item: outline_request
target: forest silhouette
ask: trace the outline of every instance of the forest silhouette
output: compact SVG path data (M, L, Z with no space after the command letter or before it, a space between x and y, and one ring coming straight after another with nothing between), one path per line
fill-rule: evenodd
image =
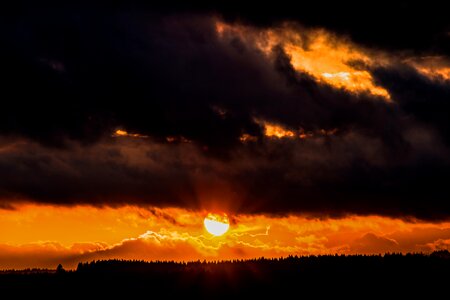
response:
M450 282L450 254L446 249L428 254L404 254L390 253L382 255L330 255L297 257L291 256L286 258L272 259L260 258L256 259L208 262L204 261L184 262L163 261L115 260L96 261L79 263L76 270L65 270L61 264L54 270L31 269L23 270L9 270L0 272L0 295L26 296L31 295L59 296L69 295L75 297L112 297L142 295L149 299L173 298L210 299L235 297L266 298L288 297L295 299L303 299L307 294L321 298L327 296L345 296L351 298L383 297L396 295L400 297L424 295L428 297L448 294L448 286Z

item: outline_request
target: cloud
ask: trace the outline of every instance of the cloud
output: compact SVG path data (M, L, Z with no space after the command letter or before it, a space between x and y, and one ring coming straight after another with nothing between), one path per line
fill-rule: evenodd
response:
M374 69L373 73L380 84L387 87L406 116L411 117L440 133L443 139L447 144L450 142L448 133L450 127L450 123L446 115L450 108L450 104L446 101L450 96L450 81L443 78L439 73L433 76L433 72L422 74L420 66L418 69L406 64L395 64L385 68Z
M27 201L65 205L86 204L115 206L133 203L141 205L174 206L196 209L219 209L233 212L256 213L281 213L298 212L308 215L380 214L403 217L411 216L428 219L445 218L450 210L444 200L446 196L441 176L446 169L445 160L429 165L417 165L414 157L392 158L380 155L384 150L382 141L353 132L336 136L320 136L309 139L271 139L257 145L249 144L227 160L219 159L205 155L201 147L188 143L173 145L138 139L123 139L101 142L88 147L77 146L67 150L55 149L51 150L36 143L24 142L4 151L0 159L1 200L9 205ZM424 210L424 200L428 204Z
M381 254L391 252L401 252L398 244L395 240L377 236L372 233L367 233L362 237L354 241L351 246L351 251L362 254L380 253Z
M10 26L0 26L5 33L6 46L2 48L5 99L0 117L0 188L1 208L22 201L70 205L78 203L113 206L132 204L197 208L215 208L248 213L303 213L308 215L343 216L350 214L380 214L405 218L446 219L450 214L449 195L445 179L449 177L448 80L432 75L446 66L448 59L443 53L428 71L416 52L433 53L445 48L445 42L437 37L435 46L423 32L439 34L443 28L439 21L436 28L427 23L412 40L409 35L394 39L399 27L382 35L373 34L391 23L400 8L393 4L386 22L368 31L366 37L361 36L361 28L368 29L370 22L362 22L360 26L337 26L336 20L323 21L302 12L291 14L284 8L270 15L263 9L259 18L244 8L240 11L208 7L196 10L182 9L170 13L161 7L139 11L117 9L101 15L92 7L80 7L77 14L66 10L56 13L42 9L29 13L23 18L10 18ZM414 6L407 5L417 15L421 12Z
M433 250L433 251L446 250L450 249L450 239L440 239L438 240L427 244L426 247Z
M26 136L47 145L61 146L69 139L90 143L119 129L166 140L170 136L181 136L218 152L238 143L242 133L258 136L262 135L261 127L254 122L254 116L308 130L355 126L375 128L379 119L394 123L396 115L391 107L370 100L370 94L356 97L341 90L328 87L326 82L351 90L371 90L377 96L384 87L375 87L368 70L359 70L350 64L367 60L368 56L355 45L326 31L316 31L293 25L283 25L269 30L233 25L234 31L217 32L217 25L220 20L213 16L191 15L172 16L139 14L132 17L120 13L103 17L104 27L91 26L94 20L87 18L80 24L72 14L64 17L49 15L44 18L30 16L22 27L30 35L13 35L14 40L8 45L34 50L26 55L8 48L8 59L3 70L7 81L5 85L12 96L6 103L0 131L4 134ZM45 56L45 61L58 61L65 66L65 73L54 72L41 62ZM44 36L49 36L51 43L43 43ZM261 49L261 44L266 38L268 44ZM221 108L225 114L218 114L216 108Z

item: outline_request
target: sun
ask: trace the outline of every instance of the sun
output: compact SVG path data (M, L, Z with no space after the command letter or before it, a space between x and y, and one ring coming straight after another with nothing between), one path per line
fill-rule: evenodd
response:
M205 217L204 221L204 225L206 230L211 234L215 236L220 236L224 234L228 231L230 226L229 221L229 220L226 214L221 215L217 214L210 213Z

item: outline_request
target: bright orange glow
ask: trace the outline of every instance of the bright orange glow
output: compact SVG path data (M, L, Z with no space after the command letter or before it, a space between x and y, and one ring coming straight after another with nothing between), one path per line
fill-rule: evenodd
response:
M332 44L331 37L326 35L325 33L321 33L312 43L306 51L301 47L294 44L287 44L285 50L291 57L291 63L296 70L302 71L308 73L313 76L319 81L324 82L338 88L342 88L352 92L368 92L376 96L380 96L386 99L390 99L389 93L384 88L374 85L372 77L368 71L356 69L349 64L350 61L368 61L369 58L356 49L352 48L352 46L344 43Z
M418 70L425 75L426 75L432 78L441 78L444 80L450 80L450 68L431 68L419 67Z
M337 128L329 129L320 129L312 131L306 131L302 128L297 129L299 130L287 129L280 125L272 123L259 119L255 119L255 122L259 124L264 128L264 132L265 136L272 138L280 138L278 139L287 138L292 138L307 139L311 138L318 137L332 136L336 134L338 130ZM256 137L251 136L247 134L245 134L240 137L241 142L256 141Z
M335 219L329 218L321 219L295 215L286 216L248 215L238 214L228 218L229 230L219 238L205 232L204 221L208 213L204 211L194 211L176 208L163 208L127 206L114 208L105 207L75 206L71 207L43 206L29 204L18 206L13 210L0 210L0 268L53 267L62 262L65 268L75 268L78 262L109 258L156 260L195 260L242 259L258 257L278 257L291 255L344 254L362 253L367 254L390 252L430 252L437 249L450 249L450 222L432 223L420 221L412 221L376 216L351 216ZM224 219L218 218L219 223L228 224Z
M446 81L450 80L450 61L444 57L440 56L425 56L427 57L414 58L410 58L405 60L406 63L408 63L415 68L419 72L423 75L433 80L441 80Z
M119 129L117 131L116 129L115 135L120 136L127 136L128 134L126 131Z
M140 134L134 133L129 133L126 131L121 129L117 129L112 136L115 137L125 137L142 138L147 138L148 136Z
M375 84L371 75L364 67L373 65L382 61L381 56L373 57L360 47L341 37L335 36L324 30L309 30L290 24L286 24L280 27L269 29L261 30L241 25L232 25L217 21L216 28L218 35L225 38L229 35L239 36L242 40L253 44L269 57L272 55L272 49L276 46L281 46L286 54L290 56L292 66L296 71L307 73L320 82L328 84L336 88L343 89L355 93L366 92L390 102L390 96L387 90Z
M226 214L222 215L210 213L205 217L204 221L204 225L207 231L211 234L215 236L221 236L225 234L229 229L230 226L228 218Z
M264 127L265 135L269 137L286 138L291 138L295 136L294 132L290 130L288 130L279 125L269 123L265 122L267 123L264 123Z

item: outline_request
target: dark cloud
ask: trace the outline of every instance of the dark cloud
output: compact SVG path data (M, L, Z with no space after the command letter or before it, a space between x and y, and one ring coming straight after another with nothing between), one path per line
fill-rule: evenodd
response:
M179 205L188 201L192 202L191 166L182 162L185 155L175 152L164 154L164 149L157 145L148 147L134 143L120 147L114 144L85 148L76 147L69 150L49 150L38 145L26 143L2 154L0 164L2 183L1 195L3 199L26 200L37 200L41 202L63 204L90 203L100 205L107 204L111 205L131 203L145 203L147 198L150 203L158 205ZM146 147L143 151L131 149L138 146Z
M36 201L41 203L68 204L120 205L133 203L141 205L178 206L194 209L207 209L216 208L245 213L300 213L318 216L340 216L348 214L379 214L404 217L415 217L432 220L446 219L450 212L445 184L449 171L447 158L430 162L416 157L421 150L417 150L401 159L393 159L382 154L385 146L380 138L373 138L353 132L340 136L316 138L300 142L293 140L268 140L257 146L247 145L234 151L229 159L225 160L205 155L201 147L189 143L176 145L155 143L147 140L131 140L103 141L91 147L74 147L69 150L49 149L30 142L3 151L0 162L1 197L5 202L26 201Z
M214 2L173 0L159 3L150 1L138 0L117 1L107 6L100 1L68 1L62 2L51 0L47 0L37 3L30 1L19 1L9 5L14 13L21 13L25 11L30 11L34 14L43 10L55 12L76 12L76 14L87 11L91 14L107 14L119 12L156 12L164 14L185 13L217 14L230 21L238 21L264 27L270 26L287 20L298 22L310 26L323 27L338 33L348 35L357 42L372 47L381 47L386 49L411 51L419 53L431 51L445 54L450 51L450 39L448 35L450 28L445 5L442 1L434 0L429 1L425 4L412 1L372 1L363 6L351 1L303 1L294 5L290 0L262 3L244 3L240 1L212 1Z
M3 203L21 200L63 204L86 203L113 205L133 203L167 206L201 207L214 200L238 211L279 213L294 212L312 213L320 215L378 214L435 219L447 218L450 214L449 193L445 183L449 175L449 86L447 81L432 79L401 63L370 69L371 74L392 96L392 104L367 93L353 93L318 82L310 75L294 70L289 55L278 45L267 55L235 33L219 38L214 22L220 18L265 27L284 20L295 20L310 26L322 26L344 34L365 45L402 51L438 53L445 49L448 38L446 23L440 19L441 10L436 10L436 23L422 23L422 30L417 32L414 21L427 11L408 4L388 6L378 2L373 11L380 21L374 26L372 17L354 14L356 25L349 21L350 11L343 9L331 16L315 17L322 7L310 4L296 14L285 8L264 8L256 15L244 7L238 10L231 6L200 7L182 6L172 11L163 6L138 9L127 5L101 10L97 6L69 5L63 8L18 9L3 19L0 28L5 46L0 49L2 59L3 99L0 117L0 133L3 137L0 153L0 193ZM258 119L280 124L289 129L314 132L338 129L332 136L314 136L310 140L265 138L263 128ZM117 128L149 137L144 139L110 137ZM242 143L239 139L245 133L255 137L257 141ZM168 143L166 137L175 137L187 143ZM407 22L394 27L394 20ZM400 14L404 9L412 14Z
M5 58L5 88L8 95L0 129L5 134L19 134L49 145L61 146L64 137L88 143L94 141L107 131L122 126L128 130L164 139L168 136L181 136L217 150L230 147L239 142L239 136L244 132L257 136L261 136L261 128L252 119L254 115L295 127L310 129L349 126L356 122L373 129L374 118L386 118L384 112L391 109L378 101L355 101L354 96L318 84L305 74L298 79L282 49L274 49L275 66L267 62L267 58L257 49L240 41L238 35L220 40L215 31L214 18L188 15L165 17L150 14L130 15L83 16L46 14L31 17L16 25L22 34L15 34L10 44L21 48L19 52L12 50ZM224 108L227 114L219 116L214 107Z
M438 130L446 142L450 143L450 120L447 115L450 110L450 85L448 81L440 80L434 80L419 74L417 71L410 66L404 65L399 65L386 68L377 69L373 71L375 78L379 81L381 85L387 87L393 97L404 112L422 123Z

